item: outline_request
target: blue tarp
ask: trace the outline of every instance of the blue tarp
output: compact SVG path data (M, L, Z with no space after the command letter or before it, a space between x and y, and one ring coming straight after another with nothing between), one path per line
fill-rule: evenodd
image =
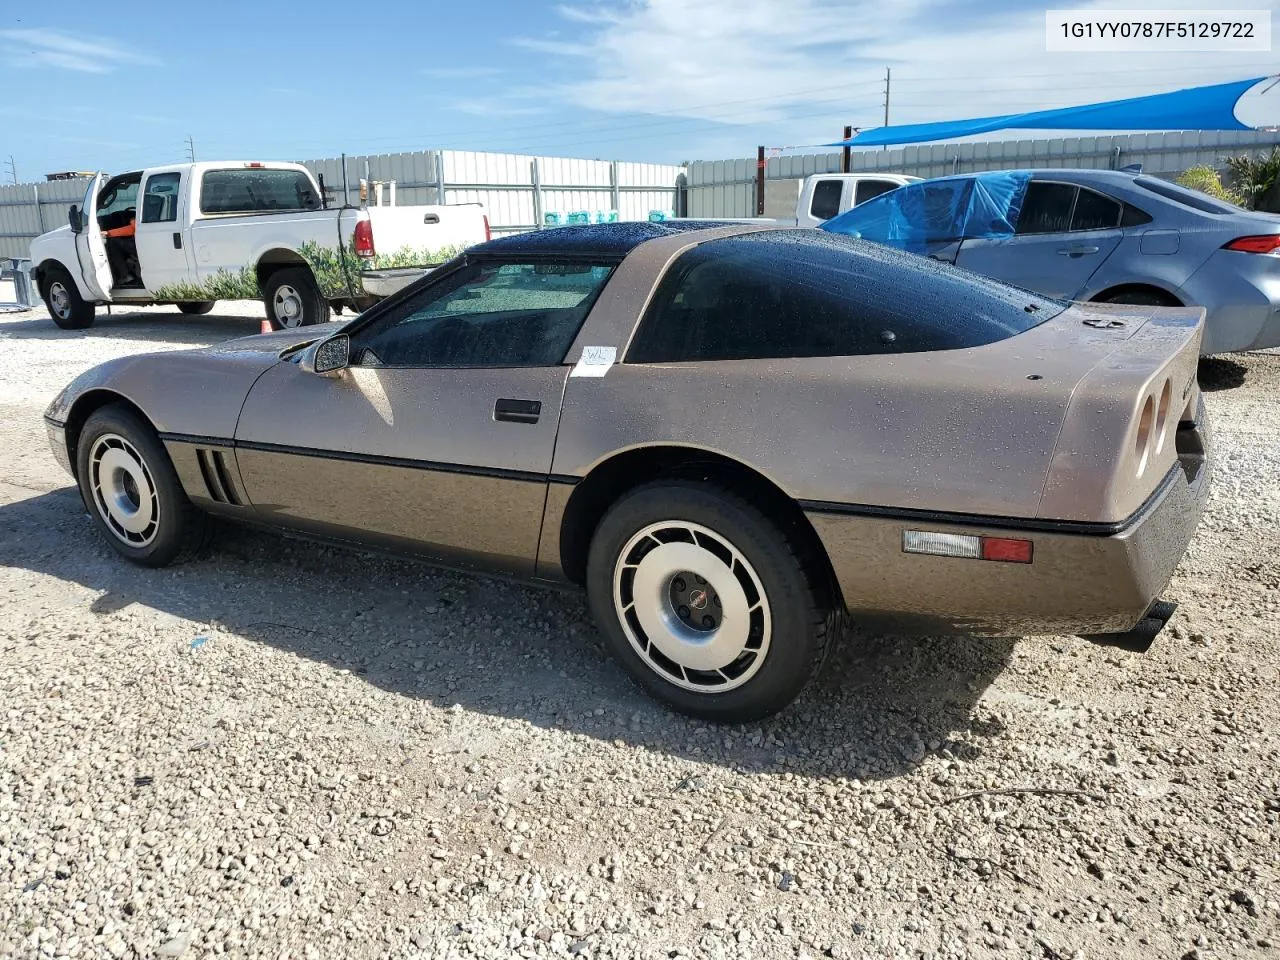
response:
M992 172L910 183L855 207L819 226L821 230L854 236L917 253L927 253L931 247L964 239L1007 237L1012 236L1031 175L1025 172Z
M953 139L1005 129L1092 130L1252 130L1233 115L1235 106L1241 95L1266 77L1252 79L1180 90L1167 93L1064 108L965 120L883 127L861 132L852 139L829 144L825 146L877 146Z

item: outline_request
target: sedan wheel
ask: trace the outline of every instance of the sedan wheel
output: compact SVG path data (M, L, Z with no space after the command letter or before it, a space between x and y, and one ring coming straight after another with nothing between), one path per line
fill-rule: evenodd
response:
M837 619L831 613L830 591L817 588L826 582L801 559L802 550L755 504L722 487L703 481L670 480L651 483L625 494L606 513L594 531L587 559L586 584L592 612L612 653L645 691L681 712L717 722L746 722L760 719L783 709L800 693L824 660Z
M101 518L109 531L126 544L133 547L144 547L154 541L160 522L160 507L152 474L141 455L127 440L117 434L105 433L96 438L89 452L90 484L95 505Z
M648 667L670 683L687 690L724 692L741 686L756 676L768 653L772 627L768 601L757 573L737 548L705 526L681 521L663 521L646 526L630 539L619 554L614 573L614 607L629 642Z

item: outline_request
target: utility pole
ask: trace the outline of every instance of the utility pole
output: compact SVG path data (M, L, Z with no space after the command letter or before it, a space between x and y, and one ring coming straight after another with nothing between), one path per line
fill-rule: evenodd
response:
M884 96L884 119L883 126L889 127L890 107L890 95L891 73L891 68L886 67L886 74ZM887 151L887 144L881 148Z
M16 171L16 167L14 158L11 154L7 161L7 166L14 185L19 185L19 180Z
M195 162L195 155L194 142L193 138L189 135L186 141L190 162ZM887 112L887 105L886 110Z

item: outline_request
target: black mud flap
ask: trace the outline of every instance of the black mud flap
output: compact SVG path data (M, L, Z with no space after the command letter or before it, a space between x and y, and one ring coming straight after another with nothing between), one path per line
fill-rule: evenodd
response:
M1133 652L1144 653L1149 649L1156 637L1171 618L1177 607L1176 603L1158 600L1149 607L1142 620L1127 632L1080 635L1084 639L1100 645L1115 647Z

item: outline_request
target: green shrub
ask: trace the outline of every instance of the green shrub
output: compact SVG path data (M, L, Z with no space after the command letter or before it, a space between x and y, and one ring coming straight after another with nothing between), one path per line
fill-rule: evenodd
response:
M1211 166L1203 165L1190 168L1175 180L1179 185L1202 192L1217 199L1243 206L1245 201L1242 196L1223 186L1219 174Z

